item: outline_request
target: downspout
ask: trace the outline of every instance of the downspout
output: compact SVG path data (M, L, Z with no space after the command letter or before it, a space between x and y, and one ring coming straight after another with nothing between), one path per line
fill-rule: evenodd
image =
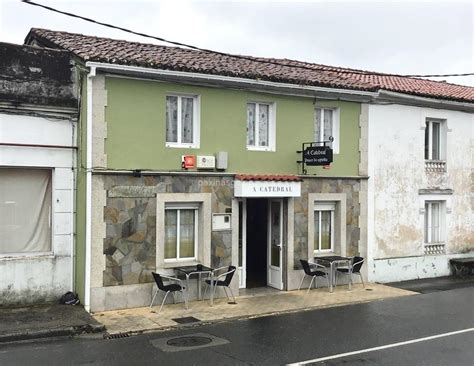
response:
M90 71L87 77L87 110L86 133L86 226L85 261L85 272L84 295L84 307L86 311L90 312L91 273L91 259L92 237L91 223L92 209L92 121L93 115L92 110L93 99L92 90L93 79L96 75L96 66L91 66Z

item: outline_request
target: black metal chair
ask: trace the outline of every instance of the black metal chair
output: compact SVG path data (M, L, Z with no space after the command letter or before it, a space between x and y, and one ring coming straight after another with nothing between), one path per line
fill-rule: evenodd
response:
M178 279L178 278L161 275L157 273L152 272L155 282L158 287L151 301L150 308L152 307L157 294L160 290L166 293L161 304L159 312L161 312L163 306L169 293L171 293L173 297L174 303L176 303L176 300L174 296L174 292L179 292L182 294L185 304L187 310L188 306L187 294L185 293L186 289L183 285L182 280ZM175 281L179 283L172 283L165 285L163 282L163 278L170 281Z
M364 288L365 288L365 284L361 273L360 270L364 262L364 258L363 257L355 256L352 261L351 265L349 267L337 268L336 272L335 281L337 286L337 278L338 274L349 276L349 280L351 284L353 284L352 277L353 273L359 275Z
M203 298L204 300L208 287L214 287L211 289L212 293L212 298L214 298L216 291L217 287L221 287L223 288L228 300L230 300L229 296L226 289L227 288L229 289L233 299L233 303L236 303L234 295L232 290L230 286L232 279L236 270L236 266L231 266L227 267L222 267L218 268L213 271L213 277L216 272L219 272L223 270L228 270L223 273L212 279L205 280L206 286Z
M299 259L304 271L298 290L300 290L304 280L306 276L311 276L311 281L308 288L307 293L308 295L314 280L315 288L318 288L317 283L317 278L322 277L326 278L328 289L330 288L328 273L324 270L328 269L325 266L317 263L308 262L307 260ZM316 267L316 271L311 269L311 266ZM325 269L323 270L318 270L318 268Z

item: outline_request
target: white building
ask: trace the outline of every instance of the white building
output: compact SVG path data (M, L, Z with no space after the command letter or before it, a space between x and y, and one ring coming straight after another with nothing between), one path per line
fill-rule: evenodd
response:
M474 127L474 104L406 96L398 103L367 105L368 119L368 206L368 275L370 281L386 282L443 276L450 275L449 258L474 256L474 185L473 181L474 153L473 135Z
M67 291L73 289L74 217L74 182L77 106L77 99L74 95L72 74L69 56L65 53L2 43L0 47L2 73L9 75L1 80L0 89L0 305L14 304L37 303L56 300Z

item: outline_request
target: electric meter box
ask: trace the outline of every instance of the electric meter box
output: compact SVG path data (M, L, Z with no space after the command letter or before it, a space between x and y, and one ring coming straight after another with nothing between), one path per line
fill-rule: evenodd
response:
M212 214L212 230L214 231L218 231L231 230L231 214L226 213L220 214L222 213L216 213Z

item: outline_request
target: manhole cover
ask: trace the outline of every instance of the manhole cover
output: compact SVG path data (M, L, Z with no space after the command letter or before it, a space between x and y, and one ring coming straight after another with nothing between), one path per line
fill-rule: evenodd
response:
M212 342L212 339L207 337L195 336L189 336L185 337L180 337L171 339L166 342L167 345L177 347L194 347L206 345Z
M191 334L188 334L177 337L177 336L172 337L153 339L149 341L153 346L158 348L166 352L170 352L185 351L197 349L207 347L220 346L229 343L229 341L223 338L218 337L211 334L205 333L195 333Z

